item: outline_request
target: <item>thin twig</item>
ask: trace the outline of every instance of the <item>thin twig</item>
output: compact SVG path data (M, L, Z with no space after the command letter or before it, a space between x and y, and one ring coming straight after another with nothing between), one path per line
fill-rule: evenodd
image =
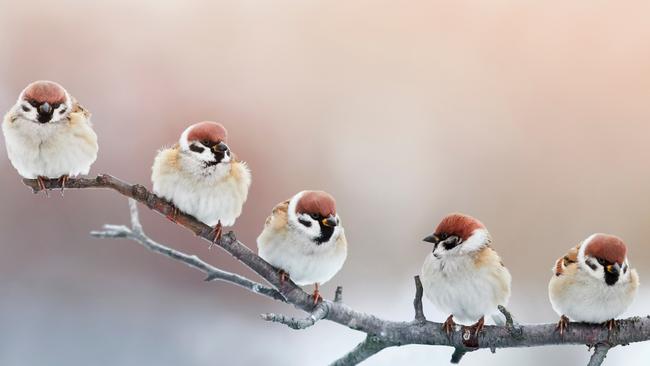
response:
M334 300L335 303L339 303L343 301L343 287L341 286L337 286L335 293Z
M422 284L419 276L415 276L414 279L415 283L416 291L413 303L414 307L415 315L415 320L420 323L426 322L426 318L423 312L423 303L422 305L423 289Z
M514 319L511 313L502 305L498 305L498 309L504 316L506 320L505 325L510 328L514 327L515 324Z
M451 357L450 363L455 364L459 364L461 360L465 355L468 351L466 348L460 347L456 347Z
M390 344L386 343L382 338L375 336L369 335L352 350L342 357L332 363L330 366L342 366L355 365L365 360L373 355L390 346Z
M605 343L600 343L595 345L594 351L592 355L588 364L588 366L600 366L604 361L611 346Z
M182 262L189 266L200 270L206 274L210 279L228 282L235 284L255 293L261 294L267 296L276 300L285 301L284 297L276 290L250 280L242 276L230 272L224 271L209 264L194 255L189 255L179 251L170 248L156 242L149 238L143 231L139 219L137 205L135 201L129 199L129 205L131 216L132 230L125 226L113 225L104 225L104 231L91 231L91 236L99 238L127 238L135 241L152 251Z
M327 317L328 309L326 303L320 302L314 310L308 317L304 318L298 318L288 317L284 315L271 313L261 314L262 319L272 322L276 322L284 324L293 329L299 330L308 328L312 326L317 322Z

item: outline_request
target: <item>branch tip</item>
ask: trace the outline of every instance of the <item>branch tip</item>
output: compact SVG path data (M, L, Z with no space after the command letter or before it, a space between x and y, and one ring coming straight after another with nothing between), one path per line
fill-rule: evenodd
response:
M587 366L601 366L604 361L611 346L609 344L601 343L600 343L595 345L593 354L592 355Z
M415 315L414 319L418 322L422 323L426 322L426 318L423 312L423 306L422 302L423 290L422 284L419 276L415 275L414 278L415 286L416 290L415 295L413 302L414 309Z
M335 291L334 302L337 303L341 303L343 300L343 287L338 285Z
M261 318L266 321L280 323L286 325L291 328L296 330L300 330L308 328L312 326L318 321L323 319L327 316L328 312L328 308L325 302L320 302L316 307L312 313L308 317L302 318L295 318L286 316L281 314L269 313L261 314Z

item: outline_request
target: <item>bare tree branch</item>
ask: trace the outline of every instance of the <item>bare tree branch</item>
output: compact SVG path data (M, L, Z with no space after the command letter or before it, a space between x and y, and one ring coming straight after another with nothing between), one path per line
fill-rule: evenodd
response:
M415 276L414 278L416 289L416 293L413 301L415 313L415 321L422 323L426 322L426 317L424 316L423 309L422 299L423 295L423 289L421 281L419 276Z
M382 350L390 345L385 342L382 338L370 335L369 335L351 351L339 359L333 362L330 366L342 366L355 365L363 361Z
M468 347L462 336L470 329L464 326L448 335L443 331L441 323L426 321L408 321L400 322L385 320L372 315L354 310L341 301L341 296L334 296L338 301L323 300L319 305L327 309L325 319L368 334L366 340L334 364L339 365L355 364L388 347L410 344L447 346L462 350L489 349L568 344L579 345L605 344L609 347L650 340L650 317L634 317L620 321L618 330L610 334L607 328L599 324L570 323L563 337L556 330L556 324L517 325L504 307L507 326L486 326L479 336L475 346ZM208 264L196 257L172 249L155 242L142 233L131 205L133 227L106 225L103 231L93 233L96 237L117 238L126 238L134 240L152 251L180 261L208 275L208 279L218 279L233 283L259 294L286 302L310 314L318 309L309 295L289 280L281 283L277 270L236 239L232 232L225 234L216 244L271 284L277 291L238 275L223 271ZM176 211L173 205L150 192L143 185L131 185L104 173L94 178L84 177L68 179L66 189L106 188L114 190L145 205L152 210L170 218ZM173 222L191 231L211 245L214 235L212 229L189 215L178 213ZM593 362L602 362L606 354L605 346L600 345L592 358ZM45 189L58 189L62 187L59 180L45 180ZM40 191L37 181L25 179L24 183L36 193ZM416 298L414 302L417 319L421 298L416 284Z
M461 360L468 351L467 349L460 347L456 347L451 357L450 363L455 364L459 364Z
M104 225L104 231L91 231L91 236L99 238L125 238L133 240L139 243L149 250L162 254L168 257L182 262L189 266L200 270L206 274L211 280L219 280L232 283L244 288L255 293L267 296L276 300L285 301L284 297L275 289L270 288L250 280L242 276L219 269L203 261L196 256L186 254L176 250L169 248L150 239L143 231L139 219L136 201L129 199L129 203L131 218L132 230L125 226L109 225Z
M281 314L267 313L261 315L262 319L267 321L276 322L284 324L293 329L299 330L308 328L314 325L318 321L323 319L327 317L328 307L326 303L320 302L314 310L308 317L304 318L297 318L287 317Z
M334 302L335 302L339 303L343 301L343 290L342 286L337 286L335 293Z
M594 352L592 355L588 364L588 366L600 366L604 361L611 346L605 343L600 343L595 346Z

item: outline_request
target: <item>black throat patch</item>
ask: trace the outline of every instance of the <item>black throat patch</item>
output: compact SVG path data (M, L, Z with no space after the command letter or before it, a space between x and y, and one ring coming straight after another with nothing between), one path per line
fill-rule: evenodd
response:
M317 221L318 221L320 229L321 235L314 240L318 244L316 245L320 245L323 243L328 242L331 238L333 234L335 227L331 226L327 226L323 224L323 217L319 216Z

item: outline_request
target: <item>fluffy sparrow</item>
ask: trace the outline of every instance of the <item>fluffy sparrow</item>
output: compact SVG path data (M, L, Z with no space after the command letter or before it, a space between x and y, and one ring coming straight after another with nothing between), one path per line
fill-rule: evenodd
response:
M341 268L347 256L347 243L341 223L336 211L335 199L324 191L302 191L291 198L275 206L271 215L267 218L262 232L257 239L259 256L280 270L282 281L287 274L298 285L314 284L315 288L313 294L315 304L320 298L318 286L330 280Z
M439 310L450 314L442 327L449 335L455 324L454 319L465 324L475 323L476 335L484 328L484 315L492 315L496 322L503 322L497 313L498 305L506 306L510 296L511 276L498 255L491 247L491 238L486 228L478 219L462 214L450 214L443 218L433 233L422 240L434 244L432 252L427 256L423 264L421 277L425 295Z
M97 137L91 126L90 115L61 85L50 81L36 81L27 86L21 93L16 103L5 116L2 126L9 158L12 164L21 176L30 179L38 179L40 188L44 189L44 178L61 178L63 188L68 177L88 173L91 165L96 159L98 150Z
M231 226L241 213L243 204L246 200L251 182L251 174L246 164L236 159L227 144L227 132L222 124L214 122L201 122L190 126L182 133L178 142L173 147L164 149L158 152L152 168L153 193L166 199L183 212L193 216L200 221L210 226L214 226L215 240L220 240L223 226Z
M597 323L607 323L608 329L612 329L616 323L614 319L626 310L632 302L636 295L639 283L637 272L629 266L627 258L627 248L621 239L615 236L603 234L593 234L571 250L564 256L558 259L553 269L554 274L549 283L549 297L553 308L557 314L561 316L558 328L562 335L566 329L570 319L578 322Z

